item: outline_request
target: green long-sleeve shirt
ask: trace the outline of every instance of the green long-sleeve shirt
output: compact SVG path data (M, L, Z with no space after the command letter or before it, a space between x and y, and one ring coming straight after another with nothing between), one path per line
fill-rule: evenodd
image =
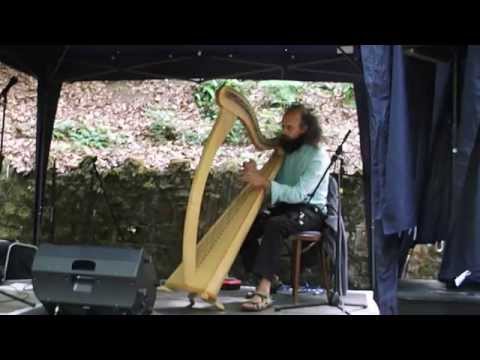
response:
M271 205L281 202L295 204L306 202L309 196L313 191L330 163L330 159L324 147L320 144L318 148L310 145L304 145L296 151L290 154L286 154L284 161L274 181L272 181L270 191L270 201ZM319 207L325 214L327 201L329 174L327 174L310 203Z

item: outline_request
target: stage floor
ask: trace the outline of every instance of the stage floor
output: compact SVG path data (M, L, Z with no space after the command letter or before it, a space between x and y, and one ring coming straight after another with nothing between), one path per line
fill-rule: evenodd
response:
M480 315L480 289L476 288L472 289L467 288L454 290L446 288L445 284L439 282L434 280L402 280L399 284L398 295L399 311L401 315Z
M240 311L240 306L247 292L253 288L243 286L242 289L234 291L224 291L220 292L220 298L225 307L225 311L220 311L199 299L193 308L187 308L189 302L185 293L178 292L172 293L158 292L153 315L273 315L348 315L337 308L327 305L325 295L299 294L299 304L324 304L319 306L303 308L287 309L277 312L274 308L292 304L291 296L287 294L274 294L274 307L260 313L246 313ZM0 286L0 290L2 290L37 304L34 309L23 303L8 298L0 293L0 315L40 315L45 314L43 308L34 295L30 283L24 282L20 284L10 284L6 286ZM349 291L344 300L344 308L350 315L379 315L379 310L373 299L373 293L369 291Z
M245 313L240 310L241 303L244 301L246 293L254 288L242 287L242 289L234 291L221 291L220 298L225 307L225 311L220 311L211 305L200 300L198 300L193 308L188 308L189 302L185 293L169 293L159 292L156 303L154 315L265 315L347 315L348 312L352 315L379 315L379 311L377 306L373 299L373 292L367 291L349 291L347 295L344 299L346 313L335 307L327 306L326 295L299 294L299 304L322 304L319 306L302 308L286 309L280 311L276 311L277 307L292 305L292 297L287 294L276 294L273 296L274 304L271 308L259 313Z

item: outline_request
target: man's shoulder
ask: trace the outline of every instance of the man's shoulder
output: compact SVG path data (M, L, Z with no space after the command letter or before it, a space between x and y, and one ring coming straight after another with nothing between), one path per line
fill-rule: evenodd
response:
M322 157L320 158L328 157L328 154L326 150L325 145L321 144L318 144L318 146L314 146L309 144L304 144L300 149L303 153L308 154L313 157Z

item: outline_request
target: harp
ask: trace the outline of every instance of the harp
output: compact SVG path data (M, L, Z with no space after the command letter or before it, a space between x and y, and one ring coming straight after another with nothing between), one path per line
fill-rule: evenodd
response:
M202 239L198 241L198 227L202 201L205 187L209 173L215 155L238 118L246 128L249 139L259 151L275 150L269 160L260 171L265 176L271 180L275 177L283 161L283 153L278 144L277 139L267 139L262 135L254 112L246 99L230 87L224 86L217 91L216 98L220 111L212 130L205 144L199 164L195 172L189 197L184 225L182 263L167 280L163 289L169 291L187 291L192 306L197 296L223 310L223 306L218 299L218 294L225 279L240 249L242 244L262 205L265 195L265 191L256 189L246 185L218 219L205 234Z

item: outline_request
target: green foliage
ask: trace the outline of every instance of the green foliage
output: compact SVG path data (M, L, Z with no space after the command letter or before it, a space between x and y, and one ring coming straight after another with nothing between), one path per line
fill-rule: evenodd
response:
M232 129L227 136L225 140L226 144L238 146L241 145L245 145L249 143L248 136L244 127L238 120L234 125ZM182 132L181 136L184 142L190 145L204 145L206 141L211 130L212 129L206 127L204 131L194 130L189 130Z
M267 138L274 138L279 135L282 129L281 126L281 119L284 111L280 108L266 108L259 110L257 115L259 120L259 124L262 134Z
M184 142L191 145L204 145L205 142L209 134L210 128L206 128L202 130L203 129L187 130L181 133Z
M270 81L262 81L259 83L261 87L263 87L268 99L266 106L276 108L285 108L295 103L300 101L303 91L303 84L299 82L291 81L277 81L274 80Z
M158 142L162 143L166 141L174 141L176 140L178 135L177 134L175 128L169 125L167 125L161 121L157 120L151 125L150 130L150 136Z
M260 85L265 88L268 98L267 107L272 107L283 108L299 101L301 97L303 86L301 82L287 81L263 81L259 83L251 81L227 80L210 80L200 84L194 93L194 99L202 114L206 118L210 120L215 120L218 114L218 107L215 101L215 95L219 88L224 85L230 86L245 96L255 87ZM234 126L226 138L225 144L240 146L249 144L248 136L244 127L240 122L236 122ZM281 130L277 119L272 114L272 118L267 120L262 123L262 132L266 137L271 138L275 137ZM186 133L184 137L188 143L195 144L203 143L206 138L198 134L193 133Z
M263 123L263 126L261 126L262 134L267 138L274 138L280 135L280 134L282 130L281 125L278 121L271 119L269 119Z
M241 146L249 145L250 143L247 132L243 124L238 120L234 125L232 129L229 133L226 138L225 143L230 145ZM281 131L281 125L277 120L272 118L273 119L267 119L261 123L260 127L261 129L261 133L267 138L274 138L278 136Z
M236 121L233 127L227 136L225 140L225 143L231 145L235 145L237 146L250 144L249 143L248 135L244 126L240 121Z
M215 95L217 90L220 86L219 81L215 80L207 81L200 84L193 94L195 103L200 110L203 116L212 120L217 111L215 101Z
M356 106L355 99L354 88L353 84L343 84L342 88L341 89L341 95L343 99L343 103L345 106L354 107Z
M338 96L342 99L342 105L350 107L354 107L356 106L354 89L354 85L350 83L322 83L318 85L321 89L334 94Z
M237 80L210 80L201 83L195 91L193 95L194 97L194 101L204 117L210 120L215 120L218 114L218 107L215 100L215 96L218 89L225 85L229 86L241 93L244 94L246 89L248 89L248 85L245 86L241 81Z
M338 85L340 84L334 83L325 83L321 82L323 83L314 83L310 86L314 87L319 88L326 91L333 93L336 88L338 88Z
M255 84L250 81L228 80L209 80L200 84L194 93L194 99L196 104L204 117L211 121L217 118L219 110L215 100L216 92L224 85L231 87L243 95L246 96ZM246 145L249 141L244 127L240 122L236 122L234 126L226 138L225 143L231 145ZM203 143L207 137L203 134L198 134L187 133L185 137L187 138L187 142L198 144L199 142Z
M146 110L146 115L154 120L150 126L148 134L150 138L156 142L160 143L164 143L168 141L174 141L178 139L178 134L174 125L174 118L173 120L174 113L170 111L156 109L154 108L150 108Z
M71 141L78 145L94 148L105 148L114 143L118 143L119 139L111 135L107 129L101 128L89 128L82 124L76 124L68 120L66 121L61 121L56 124L53 133L54 139L65 141Z

